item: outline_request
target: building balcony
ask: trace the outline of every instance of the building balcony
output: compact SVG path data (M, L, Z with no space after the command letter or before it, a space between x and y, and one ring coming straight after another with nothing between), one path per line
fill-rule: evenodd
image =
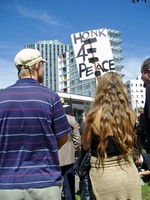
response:
M124 58L122 56L118 55L113 55L113 58L117 60L122 60Z
M119 47L113 46L111 46L111 49L115 51L121 52L123 49Z
M119 36L121 35L121 32L116 30L108 29L107 28L108 34L109 36L109 32L111 34L115 34Z
M122 40L118 38L110 38L112 37L109 38L110 42L121 44L122 42Z
M123 69L124 67L124 65L116 64L115 63L115 67L119 69Z

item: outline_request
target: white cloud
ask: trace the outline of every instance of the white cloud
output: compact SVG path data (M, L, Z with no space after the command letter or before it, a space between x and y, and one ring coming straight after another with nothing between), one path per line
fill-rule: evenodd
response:
M122 44L123 48L123 54L122 52L124 58L121 63L125 67L122 69L122 73L126 75L123 78L123 82L125 82L129 80L134 80L138 77L136 76L141 76L141 66L144 60L145 60L150 57L150 50L149 46L140 46L136 43L126 44L128 43L124 43Z
M3 89L15 83L18 78L17 75L17 70L14 65L14 63L7 60L3 59L0 58L0 66L1 64L0 69L1 69L0 76L0 89Z
M56 26L60 25L59 21L60 21L59 19L53 16L51 16L44 11L39 11L41 10L36 11L29 8L23 7L19 5L14 6L10 5L12 6L9 5L10 8L16 10L22 15L26 17L31 18L38 20L40 20L51 25L55 25Z
M137 58L130 57L125 59L124 58L123 63L124 67L122 71L125 75L123 79L125 81L131 80L132 79L136 79L136 77L140 75L140 68L142 61L137 59Z
M144 60L148 58L148 56L137 57L133 56L127 56L129 57L125 56L127 57L123 59L122 63L124 66L123 70L122 68L122 73L126 75L123 78L123 82L125 82L129 80L134 80L139 76L141 76L141 66Z

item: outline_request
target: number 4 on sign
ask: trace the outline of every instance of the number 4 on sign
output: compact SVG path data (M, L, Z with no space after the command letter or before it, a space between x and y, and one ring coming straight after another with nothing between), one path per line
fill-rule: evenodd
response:
M79 51L77 56L75 57L77 58L82 57L83 59L83 63L85 61L85 57L89 55L85 53L85 47L83 43Z

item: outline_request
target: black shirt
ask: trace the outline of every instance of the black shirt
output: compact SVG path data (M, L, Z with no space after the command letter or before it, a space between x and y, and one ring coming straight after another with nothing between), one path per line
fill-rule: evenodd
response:
M150 83L146 88L146 99L144 109L144 124L147 137L147 138L149 141L149 147L150 145Z
M106 148L107 157L111 157L120 155L120 153L116 142L113 136L108 136L108 146ZM99 142L100 142L99 137L98 135L92 134L92 142L91 146L92 150L92 155L95 157L97 157L97 149Z

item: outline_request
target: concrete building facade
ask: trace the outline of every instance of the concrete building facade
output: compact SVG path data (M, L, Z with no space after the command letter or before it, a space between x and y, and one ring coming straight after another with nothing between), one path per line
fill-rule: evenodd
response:
M134 110L136 111L136 112L138 116L138 110L144 108L145 100L145 88L143 86L143 81L142 81L140 76L139 76L135 79L137 80L130 80L125 83L126 88L127 90L129 103L129 107Z

